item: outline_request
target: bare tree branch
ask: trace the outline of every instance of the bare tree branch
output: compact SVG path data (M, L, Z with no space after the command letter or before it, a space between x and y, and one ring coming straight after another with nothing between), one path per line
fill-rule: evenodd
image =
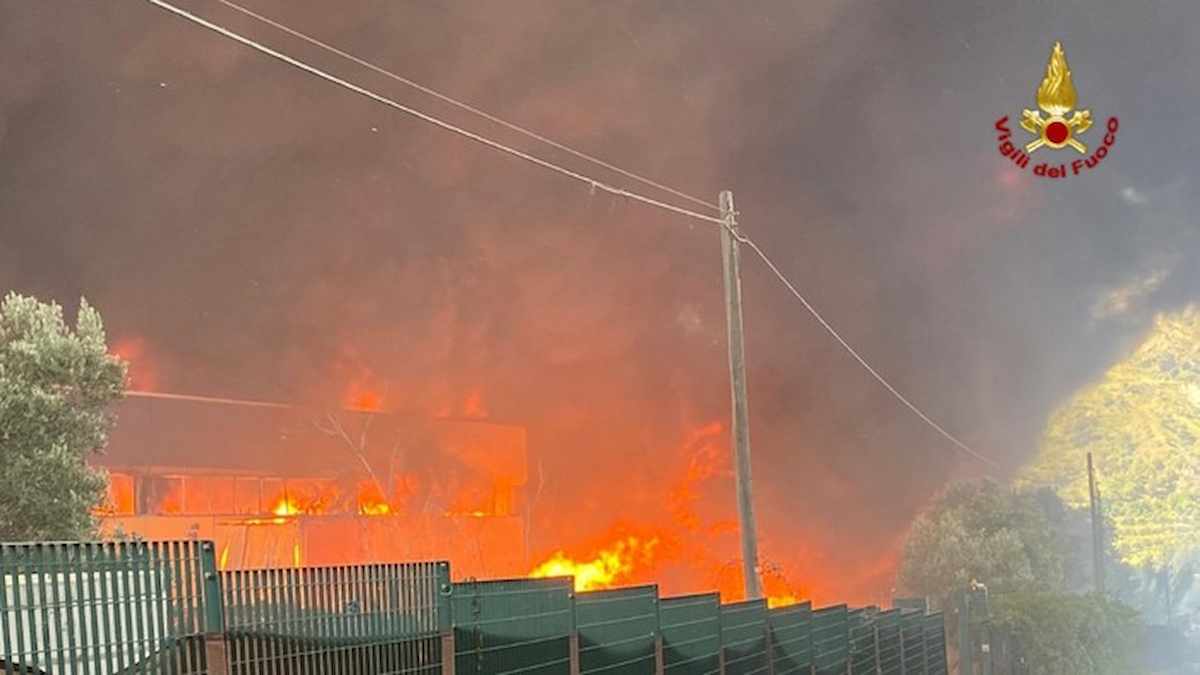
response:
M374 469L366 455L366 434L364 429L361 443L356 444L351 438L341 423L333 413L327 413L326 418L330 424L330 428L324 428L314 420L314 426L324 433L341 439L345 445L359 461L380 494L386 497L386 492ZM364 427L370 424L366 423Z

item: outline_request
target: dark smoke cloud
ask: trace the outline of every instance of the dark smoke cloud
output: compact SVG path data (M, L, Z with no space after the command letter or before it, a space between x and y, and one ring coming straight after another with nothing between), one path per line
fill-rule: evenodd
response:
M1029 456L1048 411L1127 348L1153 313L1197 298L1196 136L1200 66L1200 7L1185 0L1124 6L1077 3L668 2L340 3L338 8L258 0L254 8L416 79L591 152L708 197L731 187L747 228L853 343L904 391L968 442L1012 468ZM0 285L71 304L83 293L103 310L113 338L142 339L155 356L159 382L179 391L284 400L337 399L353 381L380 387L393 407L429 411L481 389L493 416L526 424L557 495L593 505L621 496L624 471L650 481L667 472L662 455L694 427L728 415L718 239L713 229L599 194L376 105L258 55L144 4L0 1ZM764 270L748 258L745 285L754 448L768 549L781 555L841 565L893 544L914 509L950 475L976 471L857 368ZM1053 184L1011 175L996 151L992 122L1028 107L1053 39L1063 39L1084 107L1122 119L1116 149L1097 172ZM188 3L194 10L403 100L527 148L529 143L258 25L214 3ZM1107 294L1161 272L1164 278L1117 314L1096 315ZM581 508L549 514L548 530L604 519Z

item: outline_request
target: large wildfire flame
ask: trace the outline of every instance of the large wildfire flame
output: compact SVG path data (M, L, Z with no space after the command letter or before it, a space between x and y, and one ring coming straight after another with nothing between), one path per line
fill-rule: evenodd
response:
M689 576L696 580L686 589L692 591L717 590L727 602L745 598L740 561L720 561L715 558L711 539L715 535L736 532L736 522L726 517L706 517L699 512L704 484L730 477L729 456L724 450L725 428L719 421L700 426L685 436L678 450L685 467L681 475L669 486L664 500L665 514L659 514L660 524L645 522L630 524L625 517L600 538L601 544L579 547L573 555L560 547L531 570L530 578L574 576L575 591L599 590L640 583L661 582L669 568L683 565L690 568ZM789 582L779 566L764 566L761 582L770 607L786 606L800 601L805 594Z
M718 591L725 602L744 599L742 564L736 557L737 525L733 512L732 473L726 426L716 421L695 426L668 449L656 454L662 474L622 488L629 494L612 501L606 491L594 512L603 515L576 520L553 536L554 526L527 520L524 454L508 456L498 447L487 446L486 435L472 436L473 450L489 462L485 480L443 482L431 503L425 473L402 473L346 483L345 479L261 477L261 500L250 507L230 496L226 505L220 496L233 487L221 488L205 476L170 477L157 491L151 514L193 518L196 503L210 503L221 527L236 527L237 536L219 543L219 567L271 564L318 564L328 553L314 553L297 539L298 526L311 527L304 518L319 517L312 527L337 527L348 516L365 517L389 529L393 521L406 532L417 532L433 503L439 516L454 519L455 540L477 548L442 554L465 570L474 562L482 569L487 544L479 541L497 521L524 522L523 528L543 528L538 538L549 539L545 552L522 569L518 553L499 574L526 573L530 578L572 577L576 591L592 591L639 584L657 583L664 594ZM779 560L763 560L759 577L769 606L780 607L813 598L808 587L794 584L795 568L787 572ZM113 473L108 504L101 516L134 516L134 485L130 477ZM385 398L372 389L354 386L345 391L345 403L353 410L369 411L381 407ZM476 391L455 408L459 416L476 417L488 415L482 396ZM815 571L804 558L806 577L839 573L823 564ZM246 527L255 526L258 549L246 543ZM344 548L347 563L366 550ZM267 559L260 555L263 547L271 550ZM496 530L520 536L521 530Z

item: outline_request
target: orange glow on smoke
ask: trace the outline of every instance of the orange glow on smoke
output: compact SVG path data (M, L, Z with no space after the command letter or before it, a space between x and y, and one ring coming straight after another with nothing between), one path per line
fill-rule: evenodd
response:
M768 608L782 607L796 604L812 596L790 583L781 569L775 565L760 566L760 587L768 602ZM717 586L723 602L734 602L744 600L746 596L743 581L741 564L740 560L725 565L718 574Z
M159 383L159 377L152 361L148 354L149 350L145 339L140 337L128 337L116 341L111 348L111 353L119 357L128 363L128 375L129 388L134 390L155 391Z
M352 385L349 389L344 401L344 406L352 410L368 412L377 412L383 410L383 397L378 391L357 385Z
M702 483L719 475L728 460L727 454L722 451L722 445L718 442L724 432L724 425L719 422L712 422L693 431L684 440L683 447L689 455L687 468L682 477L674 484L667 497L668 504L676 523L688 530L698 530L701 525L701 519L696 512L697 503L701 501L699 489Z
M634 536L629 536L598 552L589 560L579 561L573 560L560 550L538 566L528 576L533 578L574 576L575 591L599 590L621 585L630 581L639 566L653 563L655 549L659 543L658 537L644 540Z
M469 394L463 406L463 416L470 418L486 418L488 414L487 408L483 400L482 390L476 389Z

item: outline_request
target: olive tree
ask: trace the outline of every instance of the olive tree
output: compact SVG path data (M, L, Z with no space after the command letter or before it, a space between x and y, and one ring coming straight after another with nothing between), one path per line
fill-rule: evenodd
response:
M87 464L88 455L103 448L114 419L112 404L122 397L126 376L126 363L108 353L101 317L95 309L82 300L73 330L64 320L62 307L10 292L0 304L0 465L4 481L0 493L0 541L27 541L86 538L95 534L94 510L105 499L106 473Z

